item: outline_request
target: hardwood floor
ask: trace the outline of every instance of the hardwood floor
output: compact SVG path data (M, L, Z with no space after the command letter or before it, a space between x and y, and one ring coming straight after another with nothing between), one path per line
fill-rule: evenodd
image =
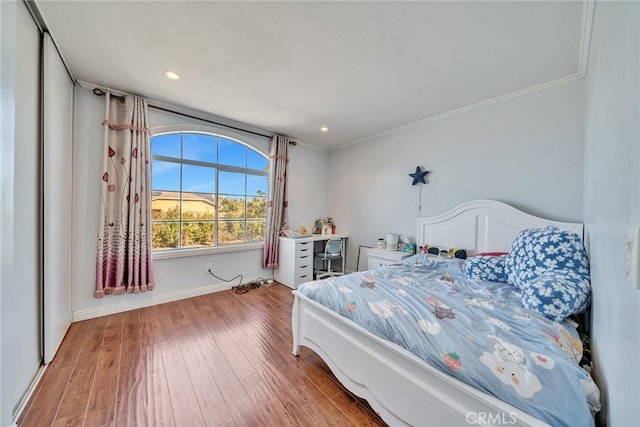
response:
M19 420L19 426L224 426L361 426L366 425L381 426L385 423L372 411L365 401L353 396L340 385L323 361L311 350L303 348L299 358L292 355L291 322L290 318L293 299L290 288L275 283L243 294L227 291L85 321L72 324L60 348Z

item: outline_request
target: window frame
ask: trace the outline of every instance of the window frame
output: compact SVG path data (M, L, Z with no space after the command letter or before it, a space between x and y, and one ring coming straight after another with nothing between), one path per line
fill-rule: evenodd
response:
M234 131L211 126L183 125L158 126L151 129L151 138L162 135L179 133L186 134L202 134L225 139L242 145L262 156L268 160L268 142L260 146L245 135ZM179 248L153 249L153 258L157 259L185 257L221 253L261 249L264 244L264 240L239 243L216 244L212 246L203 246ZM210 167L216 170L215 188L216 204L219 199L219 182L218 177L220 171L266 176L268 181L269 171L260 171L260 170L217 163L210 163L201 161L160 155L154 157L150 145L151 161L155 160L169 162L181 165L190 165ZM211 222L217 225L219 221L218 211L216 208L215 217ZM246 214L242 220L246 232L248 220ZM182 225L182 212L177 223ZM245 189L245 209L248 196ZM268 202L268 188L265 200ZM152 182L151 189L155 191Z

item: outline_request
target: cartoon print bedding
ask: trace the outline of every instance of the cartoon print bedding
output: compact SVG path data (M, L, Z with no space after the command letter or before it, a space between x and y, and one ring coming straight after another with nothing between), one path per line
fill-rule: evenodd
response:
M569 320L559 323L523 308L519 289L507 284L466 279L462 271L463 260L420 254L406 259L401 264L303 284L298 289L301 293L352 320L374 334L400 345L433 366L526 412L553 426L586 426L595 424L591 413L600 409L599 392L588 372L578 366L582 353L582 345L573 323Z

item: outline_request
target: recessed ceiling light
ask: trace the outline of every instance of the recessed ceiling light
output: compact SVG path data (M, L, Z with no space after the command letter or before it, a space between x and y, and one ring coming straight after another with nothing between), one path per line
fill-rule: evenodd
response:
M166 70L164 73L166 77L170 78L168 79L176 80L180 79L180 75L179 74L175 72L170 70Z
M326 126L324 126L320 128L321 132L328 132L329 128Z

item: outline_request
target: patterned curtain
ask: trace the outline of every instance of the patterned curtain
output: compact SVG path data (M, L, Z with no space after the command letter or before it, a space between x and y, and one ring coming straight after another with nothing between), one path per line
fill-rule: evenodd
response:
M267 215L266 232L263 253L262 267L271 269L278 268L278 238L282 229L287 227L288 220L287 215L287 209L288 205L287 196L287 183L288 153L289 139L282 136L274 136L270 145L269 199L267 205Z
M98 235L95 297L100 298L105 295L143 292L154 288L152 267L150 165L150 141L147 103L144 99L132 96L116 97L107 92L105 120L101 123L104 127L104 149L101 188L101 222Z

